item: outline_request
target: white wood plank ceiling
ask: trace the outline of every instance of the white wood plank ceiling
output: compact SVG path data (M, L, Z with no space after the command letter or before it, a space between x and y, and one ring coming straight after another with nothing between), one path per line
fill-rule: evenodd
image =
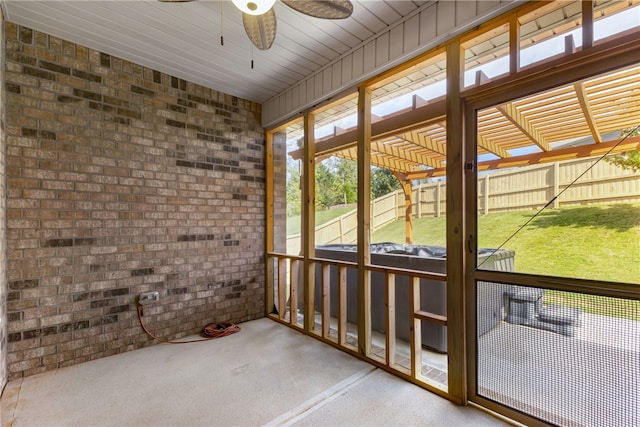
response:
M183 3L164 3L154 0L122 1L118 0L70 1L2 0L6 20L44 32L231 95L262 103L307 77L427 3L433 3L420 0L354 0L354 13L349 19L332 21L309 17L299 13L278 2L274 5L277 18L277 35L273 47L265 52L255 49L245 34L240 11L229 1L202 0ZM224 46L219 40L224 36ZM254 69L250 68L253 57Z

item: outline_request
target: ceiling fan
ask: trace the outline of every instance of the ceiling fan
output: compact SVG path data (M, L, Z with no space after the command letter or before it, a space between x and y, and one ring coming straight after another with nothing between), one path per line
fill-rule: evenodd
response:
M277 22L273 6L276 0L232 0L233 4L242 11L244 29L254 46L261 50L266 50L271 47L275 39ZM280 0L287 6L301 13L314 17L326 19L344 19L350 17L353 11L353 5L350 0ZM162 2L188 2L194 0L158 0Z

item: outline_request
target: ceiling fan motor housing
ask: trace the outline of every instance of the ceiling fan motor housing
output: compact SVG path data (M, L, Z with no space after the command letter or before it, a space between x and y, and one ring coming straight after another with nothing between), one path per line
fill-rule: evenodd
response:
M273 6L276 0L232 0L235 6L243 12L252 15L261 15L269 11Z

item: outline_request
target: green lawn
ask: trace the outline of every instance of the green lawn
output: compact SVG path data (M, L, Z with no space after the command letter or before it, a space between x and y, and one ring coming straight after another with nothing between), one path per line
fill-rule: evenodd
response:
M515 251L515 271L527 273L640 284L640 203L633 204L595 205L545 210L502 247ZM640 301L625 302L621 300L551 291L546 293L546 302L578 307L588 312L640 320ZM485 248L495 248L499 246L534 215L537 211L519 211L486 215L479 218L479 246ZM413 221L414 244L446 246L446 218L419 218ZM405 221L397 221L373 233L371 241L404 243ZM316 212L316 223L321 224L352 210L352 208L340 208ZM300 231L300 217L288 217L287 222L288 235Z
M506 244L503 248L515 250L516 271L538 274L585 278L632 283L640 283L640 204L620 204L616 205L596 205L544 211ZM509 236L534 215L536 211L519 211L480 216L479 221L479 247L495 248L503 244ZM416 219L413 223L414 244L445 245L446 229L445 217ZM372 242L396 241L401 243L405 225L403 221L396 221L373 234Z
M640 284L640 204L596 205L564 208L544 211L503 247L515 251L515 269L519 272ZM619 300L560 292L547 292L547 302L581 307L584 311L640 320L640 302L636 301L623 303ZM521 211L486 215L479 218L479 247L494 248L499 246L533 215L536 211ZM445 218L419 218L413 222L414 243L444 246L446 231ZM404 234L404 221L396 221L372 235L372 242L396 241L402 243Z
M631 283L640 283L640 203L633 204L595 205L545 210L506 244L503 248L515 250L515 271L537 274L582 278ZM495 248L503 244L507 238L536 213L536 211L518 211L486 215L479 218L479 246L485 248ZM446 217L434 217L414 219L413 224L414 244L446 246ZM405 221L397 221L373 233L371 241L404 243ZM321 224L349 212L352 208L347 207L316 212L316 224ZM300 231L300 216L287 218L287 233L292 234Z
M322 224L340 216L346 213L354 210L354 207L345 207L341 208L337 208L320 211L316 211L316 225ZM300 233L301 227L301 216L293 216L291 217L287 217L287 235L295 234Z

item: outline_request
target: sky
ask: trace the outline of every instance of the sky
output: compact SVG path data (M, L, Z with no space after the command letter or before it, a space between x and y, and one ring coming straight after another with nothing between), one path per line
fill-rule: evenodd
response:
M573 37L575 48L580 47L582 42L582 28L578 28L574 30L554 37L527 47L520 52L520 66L525 67L555 55L563 53L565 48L565 39L568 35ZM594 24L594 40L597 41L615 34L634 28L640 27L640 4L616 14L599 19ZM414 94L425 100L434 99L446 94L446 80L443 79L410 93L402 95L388 101L372 106L372 114L379 116L384 116L411 106ZM494 78L508 72L509 62L509 56L504 56L465 71L464 83L466 88L474 84L477 71L481 70L488 78ZM345 129L355 127L357 123L357 115L355 110L352 114L328 125L316 128L315 137L320 138L333 134L335 126ZM535 145L530 148L512 150L511 155L519 155L531 153L539 150ZM489 154L480 156L479 161L495 159L496 155Z

